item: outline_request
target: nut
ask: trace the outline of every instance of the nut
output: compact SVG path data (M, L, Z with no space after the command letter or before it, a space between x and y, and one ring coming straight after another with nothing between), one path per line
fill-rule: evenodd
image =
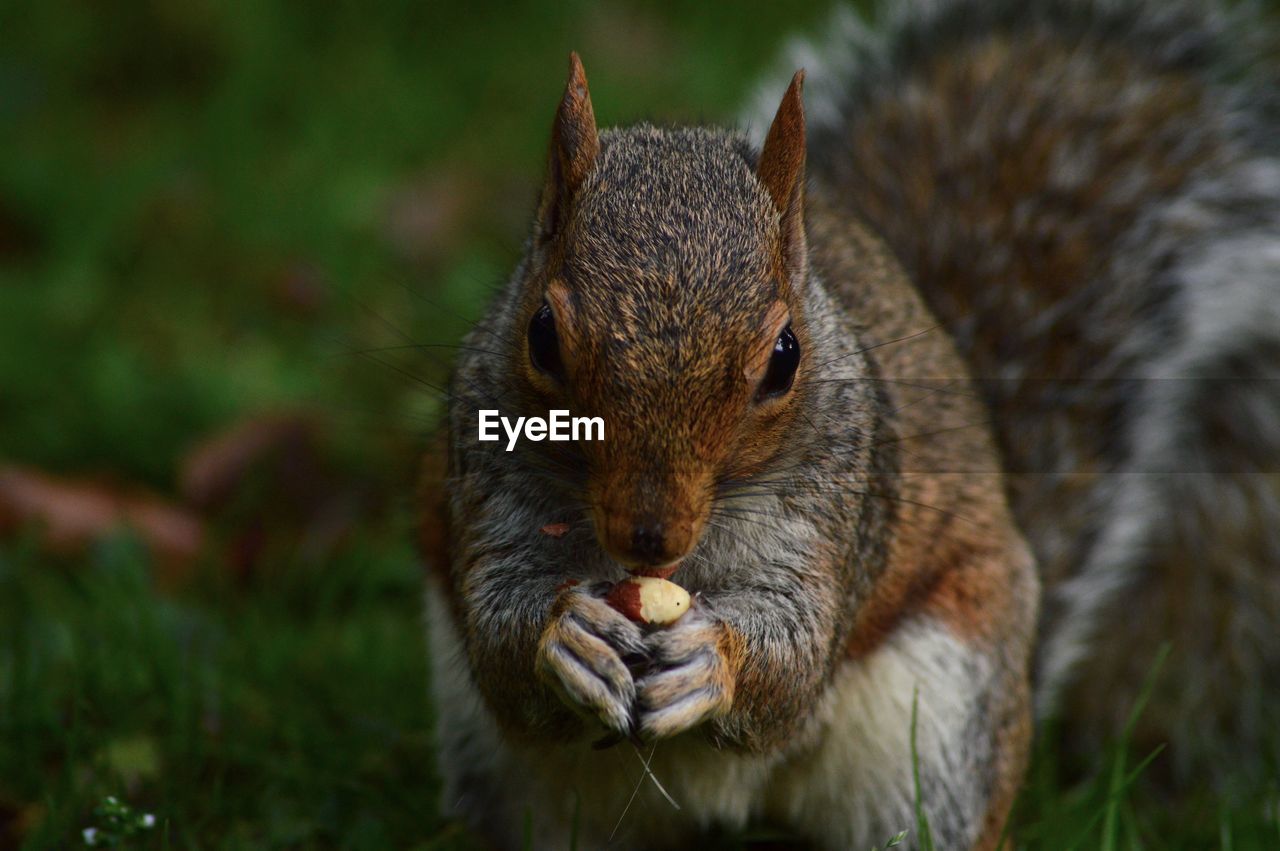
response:
M605 599L613 608L634 622L649 625L665 626L675 622L690 608L691 600L689 593L679 585L662 578L643 576L632 576L616 584Z

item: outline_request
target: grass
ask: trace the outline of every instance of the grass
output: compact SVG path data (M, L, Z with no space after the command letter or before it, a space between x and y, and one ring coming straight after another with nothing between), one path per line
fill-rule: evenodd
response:
M922 851L934 851L935 846L925 810L920 778L919 757L917 740L918 728L918 690L912 697L910 725L910 747L914 793L914 810L916 825L916 842Z
M137 542L120 535L72 557L48 554L36 532L0 541L0 847L73 847L86 827L106 828L106 796L157 822L126 841L133 847L472 848L473 840L437 815L418 571L411 549L409 498L414 460L440 407L436 394L403 374L438 383L446 367L448 349L351 352L405 343L452 344L514 259L532 201L568 50L583 53L600 122L722 119L732 114L788 32L816 28L827 3L636 2L315 4L304 9L287 2L80 4L0 4L0 462L141 485L177 500L177 471L192 444L243 417L283 408L307 410L325 425L325 462L337 478L375 495L352 535L322 558L286 533L270 541L253 570L231 569L228 558L257 502L213 520L211 548L193 578L171 588ZM1145 755L1117 749L1077 781L1058 765L1072 760L1044 735L1016 816L1018 848L1264 849L1280 846L1274 787L1232 806L1207 793L1174 812L1129 779Z
M50 565L23 548L7 548L0 558L0 612L5 650L0 663L0 739L0 804L7 819L33 825L24 838L29 847L59 847L93 822L89 812L108 793L156 816L176 847L255 846L403 847L449 833L433 816L435 788L418 611L419 577L404 546L361 544L322 572L309 568L282 572L248 594L211 580L176 598L156 591L135 545L124 539L105 544L88 565Z

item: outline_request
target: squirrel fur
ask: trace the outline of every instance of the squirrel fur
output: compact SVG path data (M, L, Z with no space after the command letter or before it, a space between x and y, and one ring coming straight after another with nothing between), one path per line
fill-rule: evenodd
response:
M1280 686L1280 194L1280 126L1260 64L1241 60L1241 22L1211 7L1123 0L907 2L873 30L842 11L824 44L799 44L786 94L770 86L761 138L715 128L596 128L584 70L575 55L553 128L545 186L521 263L468 338L451 378L448 435L427 463L422 533L444 805L500 847L519 847L528 826L536 847L680 847L712 828L774 823L825 848L873 847L914 825L917 790L938 848L995 848L1026 769L1035 714L1059 716L1077 741L1095 746L1122 726L1163 644L1172 648L1136 734L1140 742L1169 741L1171 782L1214 770L1216 753L1259 768L1277 754L1269 733ZM558 407L606 421L603 442L520 442L512 452L476 440L478 408L534 417ZM690 611L668 628L642 629L602 600L627 571L670 570L695 597ZM777 379L786 334L801 352L793 374Z

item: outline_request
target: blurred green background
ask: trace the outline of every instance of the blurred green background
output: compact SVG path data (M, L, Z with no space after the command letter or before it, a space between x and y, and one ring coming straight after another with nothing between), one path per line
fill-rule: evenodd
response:
M541 177L546 137L572 48L584 57L599 122L731 120L789 35L819 31L830 2L382 3L223 2L0 2L0 847L78 846L86 828L99 843L130 832L131 818L154 813L156 825L124 840L132 847L470 847L465 831L437 816L420 616L420 571L412 552L412 493L416 461L440 410L437 393L454 343L516 258ZM1168 812L1124 800L1106 779L1061 787L1052 751L1040 756L1021 817L1025 847L1091 847L1101 824L1132 846L1202 848L1227 836L1235 847L1271 847L1274 823L1210 799L1169 828ZM101 809L110 794L135 816Z

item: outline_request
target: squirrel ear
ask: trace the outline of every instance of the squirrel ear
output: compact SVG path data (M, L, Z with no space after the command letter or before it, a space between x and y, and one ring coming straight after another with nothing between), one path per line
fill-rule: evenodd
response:
M584 70L576 51L570 54L569 75L565 91L555 117L548 160L548 173L539 212L540 230L544 241L561 230L572 198L593 166L599 150L599 143L594 114Z
M805 174L806 138L802 91L805 73L803 69L796 72L782 100L764 143L757 168L757 175L766 188L781 216L783 257L791 283L799 283L806 259L803 217L803 201Z

